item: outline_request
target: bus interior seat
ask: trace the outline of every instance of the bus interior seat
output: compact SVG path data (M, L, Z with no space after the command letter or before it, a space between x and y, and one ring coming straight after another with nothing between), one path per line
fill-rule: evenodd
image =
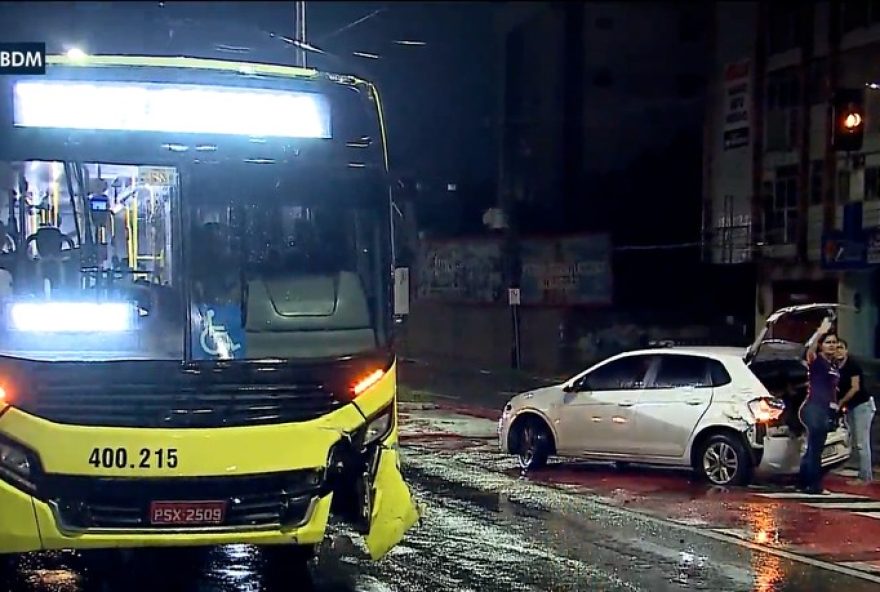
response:
M26 244L34 243L36 247L37 259L35 260L36 276L37 281L42 285L48 279L53 290L69 286L77 281L80 266L75 251L77 250L74 241L57 227L53 226L43 226L34 233L27 237ZM65 245L69 249L64 249Z
M249 356L295 356L302 350L302 355L331 356L373 349L377 343L365 290L357 273L341 271L333 273L266 277L250 280L248 287L246 332Z

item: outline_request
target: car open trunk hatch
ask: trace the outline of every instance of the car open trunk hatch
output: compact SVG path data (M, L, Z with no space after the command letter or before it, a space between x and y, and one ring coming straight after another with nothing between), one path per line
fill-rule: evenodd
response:
M834 303L812 303L781 308L768 317L764 326L746 352L744 360L748 365L756 361L764 361L784 359L803 359L808 343L815 338L822 318L830 318L832 322L836 321L838 309L850 307Z
M798 417L798 411L806 396L808 379L805 355L809 343L817 337L818 328L825 317L836 322L838 310L849 307L833 303L813 303L782 308L770 315L753 343L746 351L744 361L772 395L785 401L785 412L774 425L779 427L786 426L791 434L798 435L804 430Z

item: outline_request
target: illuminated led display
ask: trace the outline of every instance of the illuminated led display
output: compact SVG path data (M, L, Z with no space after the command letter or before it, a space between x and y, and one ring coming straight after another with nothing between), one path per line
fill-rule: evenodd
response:
M260 137L313 138L331 138L329 102L325 96L314 93L261 89L249 89L200 85L119 83L113 82L33 81L17 81L14 86L14 125L18 127L214 134Z

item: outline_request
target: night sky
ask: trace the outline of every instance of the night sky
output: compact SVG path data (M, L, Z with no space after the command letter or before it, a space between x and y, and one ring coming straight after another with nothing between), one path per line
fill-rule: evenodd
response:
M430 3L310 2L307 6L307 38L330 56L309 55L310 67L360 75L376 82L384 98L393 168L402 173L435 181L457 180L494 181L497 158L494 137L493 109L496 103L495 41L492 34L495 3ZM268 34L293 35L294 2L44 2L2 2L0 6L2 37L10 41L47 41L51 52L78 45L89 53L172 54L293 64L294 55L290 45ZM425 41L425 46L399 45L395 41ZM379 59L358 58L353 51L378 55ZM345 27L375 12L373 16L357 25Z

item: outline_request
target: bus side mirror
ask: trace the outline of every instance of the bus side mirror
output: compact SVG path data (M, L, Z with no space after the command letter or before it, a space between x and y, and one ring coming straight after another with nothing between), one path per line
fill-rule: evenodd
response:
M409 313L410 303L410 279L408 267L398 267L394 269L394 310L395 322L400 324Z

